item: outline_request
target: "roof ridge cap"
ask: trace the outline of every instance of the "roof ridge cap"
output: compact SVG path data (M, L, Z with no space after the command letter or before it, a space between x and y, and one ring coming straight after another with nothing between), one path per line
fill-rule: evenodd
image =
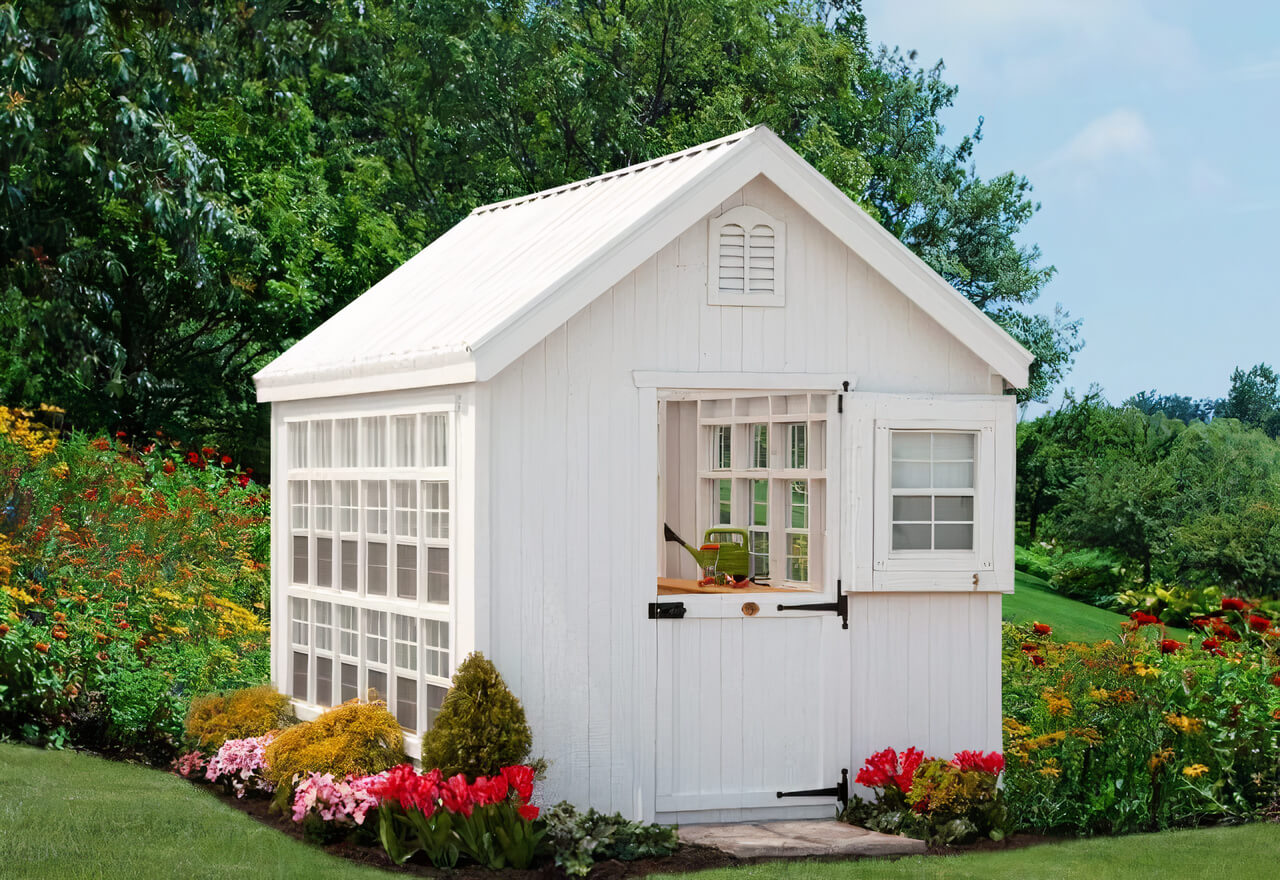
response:
M490 213L564 193L573 190L640 172L656 166L675 161L732 144L745 139L759 130L768 130L766 125L758 125L673 153L658 157L588 178L505 200L478 206L471 211L470 215Z

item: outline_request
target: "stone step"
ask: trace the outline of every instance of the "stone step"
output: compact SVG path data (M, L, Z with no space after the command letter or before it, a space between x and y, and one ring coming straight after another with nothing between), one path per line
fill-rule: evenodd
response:
M712 847L737 858L795 858L821 856L878 857L923 854L926 850L925 842L907 837L879 833L833 820L792 820L756 823L713 824L682 826L678 831L680 840L686 843Z

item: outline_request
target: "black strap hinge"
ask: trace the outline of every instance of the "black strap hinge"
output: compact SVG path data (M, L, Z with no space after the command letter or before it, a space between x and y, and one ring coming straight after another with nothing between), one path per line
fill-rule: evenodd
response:
M847 804L849 797L849 788L848 769L844 768L841 772L841 779L836 785L830 788L788 791L789 792L778 791L776 795L778 799L793 797L834 797L843 805Z
M778 604L777 611L801 610L818 611L833 611L841 617L843 630L849 629L848 618L849 614L848 607L848 596L842 590L840 581L837 581L837 601L826 603L815 603L790 605Z

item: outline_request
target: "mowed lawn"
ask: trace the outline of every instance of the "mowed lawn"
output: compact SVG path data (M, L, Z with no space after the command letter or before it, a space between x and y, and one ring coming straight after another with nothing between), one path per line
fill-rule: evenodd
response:
M260 824L170 773L64 751L45 751L0 742L0 877L16 880L125 880L231 878L311 878L315 880L386 877L390 874L333 857Z
M1053 637L1057 641L1097 642L1107 639L1118 639L1121 632L1120 628L1127 618L1123 615L1065 597L1052 590L1044 580L1024 572L1015 572L1015 593L1004 597L1001 615L1005 621L1016 623L1043 622L1054 627ZM1186 642L1188 636L1187 631L1170 627L1165 630L1167 637Z
M0 877L22 880L117 878L144 880L151 878L306 878L310 880L388 877L388 873L340 860L261 825L169 773L68 752L48 752L0 742ZM1228 829L1211 829L1052 844L1017 850L948 857L914 858L894 862L774 863L685 875L709 880L879 878L1135 878L1274 878L1280 846L1280 825L1253 825Z

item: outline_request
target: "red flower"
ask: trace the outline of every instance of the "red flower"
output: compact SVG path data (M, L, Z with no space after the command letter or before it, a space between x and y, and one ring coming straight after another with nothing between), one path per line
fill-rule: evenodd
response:
M190 464L195 465L200 462L200 458L198 454L194 451L190 451L185 455L186 461Z
M1191 625L1197 628L1204 629L1209 628L1212 624L1211 620L1206 617L1199 617L1193 619L1190 621Z
M1244 599L1232 597L1224 597L1221 606L1224 611L1230 610L1241 611L1245 610L1245 604Z
M48 653L49 647L48 643L40 642L36 642L34 647L37 652L44 653Z
M90 443L91 447L102 452L110 447L110 442L104 438L97 438Z
M1274 686L1280 687L1280 673L1278 673L1272 677L1271 682Z
M909 791L913 782L914 774L924 759L923 753L914 747L906 750L900 757L892 747L872 755L854 779L857 783L873 788L886 787L891 782L904 793Z
M1159 619L1153 615L1140 611L1136 611L1130 614L1130 618L1137 627L1148 625L1155 625L1160 623Z
M166 460L163 465L162 469L165 474L170 475L174 473L176 469L174 463L170 460Z
M209 447L202 447L201 453L207 457L211 457L211 458L216 456L216 451Z
M1034 624L1033 629L1036 634L1043 635L1048 635L1052 633L1052 626L1038 622Z
M537 806L525 804L518 807L517 810L520 816L526 821L531 822L538 818L540 810Z
M528 802L531 798L534 779L534 771L530 767L522 765L502 767L501 773L506 782L514 789L522 802Z
M1035 666L1039 667L1044 665L1045 661L1043 657L1039 655L1032 655L1030 659Z
M98 497L98 490L95 488L90 488L83 493L83 497L87 500L96 500Z
M953 762L960 770L976 770L994 775L998 775L1004 768L1004 758L1000 752L993 752L970 751L966 750L955 754Z
M220 461L221 465L225 467L232 463L231 457L227 455L222 455Z
M472 793L464 775L459 773L443 783L440 789L440 793L443 805L447 811L460 814L466 817L471 817L475 803L472 797Z
M247 473L243 473L237 476L236 480L238 484L241 488L247 487L249 485L250 479L249 475Z
M1159 642L1161 652L1164 654L1172 654L1186 646L1185 644L1172 639L1164 639Z
M1025 653L1031 654L1035 653L1039 650L1037 645L1029 643L1025 643L1021 646L1021 650Z
M1270 626L1270 621L1266 618L1256 614L1251 614L1248 619L1248 624L1250 628L1256 632L1266 632Z
M0 624L0 637L5 636L10 630L9 624Z
M116 439L125 439L128 437L128 433L122 430L115 432Z

